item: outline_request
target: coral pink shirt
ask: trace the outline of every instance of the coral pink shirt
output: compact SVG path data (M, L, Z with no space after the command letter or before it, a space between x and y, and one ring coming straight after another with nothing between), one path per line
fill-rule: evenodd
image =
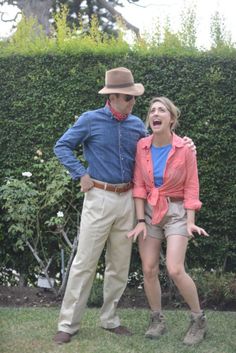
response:
M152 224L158 224L162 219L168 210L168 203L166 197L174 197L183 198L185 209L199 210L202 204L199 199L199 185L197 163L195 153L188 147L184 143L182 138L173 133L172 149L169 153L166 164L163 177L163 185L159 187L155 187L154 180L151 150L153 135L140 139L137 145L136 159L135 163L134 180L133 197L147 199L148 203L153 207Z

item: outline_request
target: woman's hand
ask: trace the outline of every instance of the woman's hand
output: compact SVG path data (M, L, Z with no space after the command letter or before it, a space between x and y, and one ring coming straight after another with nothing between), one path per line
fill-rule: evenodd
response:
M203 229L204 228L199 227L193 223L191 224L187 224L187 230L189 235L193 237L194 237L194 234L192 233L198 233L199 235L208 236L210 235Z
M128 233L127 236L129 238L133 237L133 241L136 241L137 237L142 233L143 233L143 239L146 239L147 235L147 233L146 224L143 222L139 223L138 223L135 228Z

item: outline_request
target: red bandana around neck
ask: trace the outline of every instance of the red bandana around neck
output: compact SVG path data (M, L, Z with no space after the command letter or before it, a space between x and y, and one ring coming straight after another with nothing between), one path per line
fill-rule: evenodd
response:
M110 110L112 114L118 121L122 121L126 119L128 116L128 114L123 114L115 110L111 105L110 101L108 100L107 99L106 105Z

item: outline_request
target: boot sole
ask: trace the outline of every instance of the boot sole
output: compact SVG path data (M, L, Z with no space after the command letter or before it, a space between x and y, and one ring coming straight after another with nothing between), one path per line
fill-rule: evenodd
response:
M205 332L202 339L199 341L195 343L185 343L183 340L184 345L189 346L194 346L199 344L206 338L207 332Z
M154 336L150 334L145 334L145 338L156 340L160 339L160 338L168 332L166 329L164 332L157 336Z

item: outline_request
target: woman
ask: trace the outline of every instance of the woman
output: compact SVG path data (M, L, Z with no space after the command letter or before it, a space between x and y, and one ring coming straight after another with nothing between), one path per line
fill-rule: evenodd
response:
M150 325L145 335L149 338L158 338L166 332L166 327L161 308L161 290L158 276L161 245L162 241L165 237L167 242L166 253L166 263L169 274L191 310L191 321L189 329L184 339L184 343L190 345L198 343L203 340L206 333L206 318L200 307L196 286L190 276L185 272L184 263L188 241L195 231L200 235L208 236L205 230L195 225L195 212L201 208L201 203L199 199L199 186L196 157L195 153L184 144L182 139L173 132L177 124L180 113L177 107L165 96L152 99L148 113L147 122L151 127L153 134L140 140L137 147L133 195L136 207L137 225L127 236L136 239L139 235L139 251L141 256L145 291L151 310L151 316Z

